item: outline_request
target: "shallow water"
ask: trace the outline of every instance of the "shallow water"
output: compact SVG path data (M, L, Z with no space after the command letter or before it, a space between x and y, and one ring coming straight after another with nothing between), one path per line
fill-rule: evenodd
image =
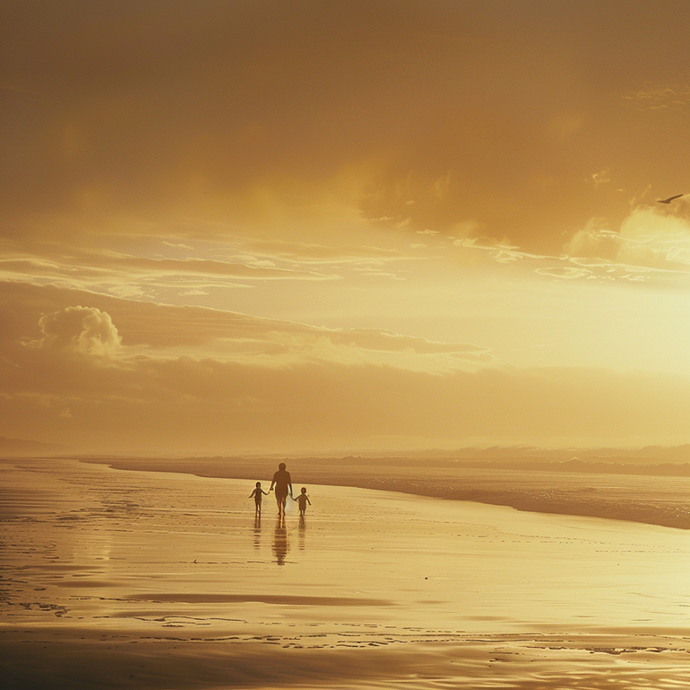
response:
M631 521L690 530L690 476L649 474L649 465L610 463L604 467L595 465L593 471L565 471L560 463L543 463L548 469L520 468L516 466L487 464L482 468L458 462L421 458L415 460L390 458L347 458L343 459L295 458L288 461L293 474L305 483L345 486L403 492L417 495L506 506L529 512L588 516ZM108 463L117 468L194 474L200 476L223 478L265 479L272 476L277 460L269 458L218 458L114 458L95 461ZM686 465L675 465L675 471L688 473Z
M3 671L13 687L263 687L404 688L483 687L527 688L684 687L690 680L690 591L687 585L690 562L690 532L619 521L520 512L509 508L345 487L309 486L313 504L301 524L293 503L284 523L277 520L272 496L265 499L263 517L256 521L250 496L253 482L150 472L130 472L66 460L0 462L2 550L2 617Z

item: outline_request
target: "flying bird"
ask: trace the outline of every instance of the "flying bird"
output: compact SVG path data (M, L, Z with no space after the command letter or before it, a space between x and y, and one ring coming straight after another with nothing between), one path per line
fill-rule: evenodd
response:
M669 204L674 200L685 195L682 193L667 198L665 199L657 200L658 203Z

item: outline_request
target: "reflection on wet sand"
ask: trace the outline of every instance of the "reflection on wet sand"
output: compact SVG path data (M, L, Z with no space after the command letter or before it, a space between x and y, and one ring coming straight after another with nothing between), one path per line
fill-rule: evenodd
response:
M305 549L306 524L304 515L300 513L299 520L299 529L298 533L299 543L298 547L301 551Z
M261 535L261 517L260 513L255 515L254 524L254 547L257 551L260 549Z
M272 549L275 561L279 565L285 565L287 555L290 548L286 517L282 515L278 515L276 520L273 538ZM253 546L256 551L261 550L261 516L255 516L253 527ZM303 515L300 515L298 523L298 547L301 552L305 550L306 523Z
M274 531L273 552L278 565L284 565L289 548L288 538L285 517L284 515L279 515L277 519L276 526Z

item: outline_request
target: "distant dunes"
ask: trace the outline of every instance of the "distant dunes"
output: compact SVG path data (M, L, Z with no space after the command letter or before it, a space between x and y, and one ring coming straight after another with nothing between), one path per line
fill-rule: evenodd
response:
M0 455L9 456L28 456L52 454L66 451L65 447L58 445L20 439L13 439L0 436Z

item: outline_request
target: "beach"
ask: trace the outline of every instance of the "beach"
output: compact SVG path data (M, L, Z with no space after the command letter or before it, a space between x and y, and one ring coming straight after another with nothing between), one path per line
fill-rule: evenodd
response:
M690 0L1 0L0 5L0 174L0 690L690 690L690 95Z
M292 501L284 521L278 521L273 495L264 498L262 518L256 520L250 495L254 481L176 472L126 470L72 459L25 459L0 461L2 560L1 670L9 688L390 688L679 688L690 683L690 594L686 585L690 559L690 531L620 519L539 513L502 506L376 489L308 483L312 504L302 522ZM297 494L304 478L293 472Z

